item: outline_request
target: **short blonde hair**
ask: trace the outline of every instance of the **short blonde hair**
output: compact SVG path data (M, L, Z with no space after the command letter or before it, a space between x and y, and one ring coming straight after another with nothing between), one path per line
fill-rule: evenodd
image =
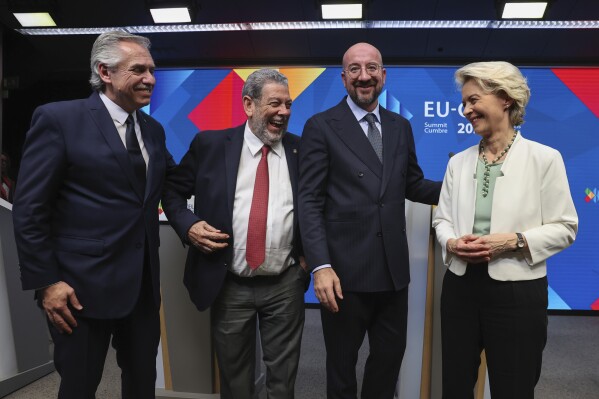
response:
M513 100L513 104L510 106L509 115L512 126L517 126L524 123L525 108L530 98L530 89L525 78L517 67L507 62L501 61L494 61L492 62L478 62L469 64L457 70L455 74L455 78L456 82L460 88L468 81L472 79L482 88L484 92L491 94L499 95L503 94Z

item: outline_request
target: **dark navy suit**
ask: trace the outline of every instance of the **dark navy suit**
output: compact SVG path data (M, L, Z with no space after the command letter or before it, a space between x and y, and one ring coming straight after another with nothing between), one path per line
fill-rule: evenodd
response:
M128 153L119 136L114 123L98 94L94 93L87 99L46 104L35 110L24 147L13 213L23 289L39 289L60 281L68 283L74 290L83 307L81 311L72 310L78 320L102 324L102 320L118 321L130 315L143 299L151 319L144 328L143 320L136 320L138 331L147 331L148 350L127 357L124 349L118 360L124 371L124 382L127 367L140 368L142 364L154 366L159 329L155 324L160 304L159 277L159 225L157 211L166 169L174 165L165 145L165 135L162 126L150 116L138 111L137 118L149 157L145 193L135 177ZM99 339L97 357L101 358L100 371L104 361L101 351L115 326L109 323L104 327L108 335L89 339ZM67 374L69 366L62 364L60 350L54 361ZM92 358L81 360L85 363L100 361ZM142 335L138 339L143 342L146 337ZM63 384L68 383L63 374Z
M173 175L168 177L163 200L163 207L171 225L183 241L187 242L187 234L190 227L197 222L203 220L212 226L230 235L229 245L222 250L209 254L205 254L190 245L185 268L184 282L189 292L191 299L198 309L202 311L209 307L219 293L227 272L227 266L232 263L233 253L232 237L233 227L233 209L239 164L244 138L244 125L220 131L207 131L197 134L188 151ZM297 211L298 155L299 137L287 132L281 141L285 150L293 194L294 208ZM298 218L294 216L294 256L296 260L301 251ZM195 195L194 214L187 211L185 198Z
M329 398L356 398L355 369L357 351L367 330L370 342L370 356L366 366L362 398L377 398L392 397L405 347L407 304L407 288L409 281L409 258L406 232L405 199L430 204L438 202L441 183L426 180L417 162L413 135L409 122L399 115L380 107L383 147L383 160L382 165L344 97L338 105L309 119L303 130L300 152L299 212L303 246L308 266L312 269L329 263L339 278L345 298L339 302L340 311L334 314L326 310L321 312L327 351L327 382Z

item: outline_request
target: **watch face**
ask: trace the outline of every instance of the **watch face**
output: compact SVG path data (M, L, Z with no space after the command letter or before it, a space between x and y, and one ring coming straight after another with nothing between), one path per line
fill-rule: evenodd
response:
M517 247L519 248L523 248L525 243L523 237L520 233L517 233Z

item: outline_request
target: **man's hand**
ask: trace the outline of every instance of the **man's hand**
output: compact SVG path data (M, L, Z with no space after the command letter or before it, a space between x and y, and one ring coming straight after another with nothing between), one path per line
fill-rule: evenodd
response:
M316 297L325 308L334 313L338 312L339 310L336 300L336 298L343 299L341 286L339 278L331 267L327 267L321 269L314 273L314 289Z
M191 226L188 232L189 241L201 251L206 254L210 254L214 252L222 249L228 246L228 243L224 242L220 242L229 238L229 235L213 227L204 221L200 221Z
M480 237L472 234L468 234L456 239L449 239L446 244L448 251L466 262L473 264L487 262L491 259L491 249L489 244L480 240Z
M50 321L60 333L72 334L73 328L77 327L77 322L69 309L68 304L78 310L83 309L76 296L74 289L63 281L40 290L38 293L42 300L42 305Z

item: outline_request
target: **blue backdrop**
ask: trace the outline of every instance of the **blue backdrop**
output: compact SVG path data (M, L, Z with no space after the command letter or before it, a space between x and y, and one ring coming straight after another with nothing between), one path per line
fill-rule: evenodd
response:
M599 183L599 169L595 164L595 153L599 148L599 68L521 68L531 87L532 95L521 131L523 136L558 149L564 156L573 199L580 218L580 229L574 246L548 260L548 275L550 287L550 309L599 309L599 261L595 257L594 249L599 243L593 226L599 226L599 201L596 196ZM383 107L399 113L410 120L413 128L419 162L427 178L442 180L450 152L459 152L479 141L471 126L461 114L461 96L453 80L456 67L387 67L387 81L380 100ZM167 145L178 161L183 155L197 131L225 128L241 124L246 120L241 105L241 88L245 79L254 69L191 69L187 70L160 70L156 72L157 84L150 106L145 109L163 124L167 133ZM306 120L314 114L337 104L346 95L340 76L341 68L287 68L279 68L288 77L293 103L289 130L300 135ZM311 289L306 296L307 301L316 302Z

